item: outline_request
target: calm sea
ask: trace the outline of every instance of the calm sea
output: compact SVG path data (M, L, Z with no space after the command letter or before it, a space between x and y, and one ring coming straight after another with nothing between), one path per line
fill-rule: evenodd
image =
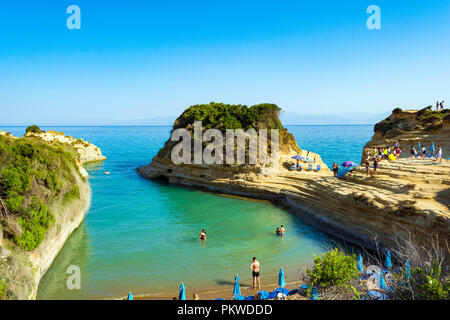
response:
M149 162L169 137L170 127L42 127L43 130L56 130L91 142L100 147L108 160L87 165L93 194L91 207L84 222L71 236L40 283L37 299L87 299L124 296L130 291L136 294L168 295L176 296L181 280L188 290L205 290L231 284L236 273L240 276L242 285L248 285L252 282L249 267L252 257L256 256L261 263L261 278L266 283L276 283L278 268L284 267L287 282L297 280L304 267L312 262L313 254L319 254L325 250L323 244L335 240L304 223L286 211L268 202L239 199L143 179L136 174L136 168ZM371 138L373 125L356 126L288 126L288 130L293 133L301 147L320 154L327 165L348 160L359 162L363 145ZM66 271L73 264L81 269L81 289L68 289L66 283L69 275ZM0 129L19 136L23 135L26 127L0 127ZM288 229L287 236L282 239L274 235L275 228L283 223ZM203 227L209 235L206 244L201 244L197 236ZM105 175L104 171L110 171L111 175Z

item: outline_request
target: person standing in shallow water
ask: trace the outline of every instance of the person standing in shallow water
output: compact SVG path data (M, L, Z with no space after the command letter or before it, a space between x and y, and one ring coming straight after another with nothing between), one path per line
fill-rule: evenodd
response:
M201 233L199 235L199 239L202 240L206 240L207 236L206 234L206 230L204 228Z
M286 233L286 229L285 229L284 225L281 225L280 232L281 236L282 236Z
M250 269L252 270L253 286L254 290L256 288L256 284L258 284L258 290L260 287L260 265L259 261L256 260L256 256L252 258L252 264L251 262Z

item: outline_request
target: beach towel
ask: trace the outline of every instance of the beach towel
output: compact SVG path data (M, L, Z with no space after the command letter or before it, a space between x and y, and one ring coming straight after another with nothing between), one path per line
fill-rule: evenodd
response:
M245 300L245 296L241 295L235 295L234 298L234 300Z
M245 300L255 300L255 297L253 296L249 296L244 299Z
M278 292L279 291L276 290L272 291L270 294L269 292L268 299L275 299L278 293Z
M397 159L396 158L393 154L390 154L388 158L393 161Z
M257 292L259 296L259 300L264 300L268 299L269 293L266 291L259 291Z

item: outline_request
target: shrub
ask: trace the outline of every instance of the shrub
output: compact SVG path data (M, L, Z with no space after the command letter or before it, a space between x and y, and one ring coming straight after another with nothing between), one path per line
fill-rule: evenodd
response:
M45 236L47 229L51 226L54 221L54 216L48 207L41 200L38 204L35 200L27 214L19 218L19 223L22 228L22 232L21 236L15 239L17 243L24 249L30 251L38 247L43 240Z
M395 114L399 113L403 111L402 109L397 107L398 108L396 108L391 112L394 114Z
M32 132L33 133L39 133L43 131L36 125L32 125L26 128L26 133Z
M7 281L5 279L1 279L0 284L0 300L7 300Z
M407 279L404 275L394 278L395 283L393 285L395 294L397 298L404 299L435 300L448 300L450 297L450 286L449 281L444 279L441 274L441 267L435 259L430 267L417 267L412 269L410 279Z
M80 174L77 168L76 160L80 156L73 148L63 144L55 143L49 144L34 137L24 137L16 140L10 137L0 136L0 196L4 201L11 213L17 216L17 221L22 228L22 235L9 234L16 244L26 250L33 250L42 242L49 227L54 222L54 216L48 207L57 199L63 198L69 189L68 197L76 197L79 192L77 188L75 174Z
M325 287L335 285L342 286L346 286L350 281L358 276L357 263L355 255L349 256L336 248L322 254L321 257L314 255L314 265L313 269L307 269L307 274L311 280L311 287L316 284L319 284Z

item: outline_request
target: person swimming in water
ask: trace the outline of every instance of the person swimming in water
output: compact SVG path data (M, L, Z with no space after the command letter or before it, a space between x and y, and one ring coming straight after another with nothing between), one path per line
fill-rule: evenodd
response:
M207 236L206 231L204 228L201 233L199 235L199 239L202 240L206 240Z

